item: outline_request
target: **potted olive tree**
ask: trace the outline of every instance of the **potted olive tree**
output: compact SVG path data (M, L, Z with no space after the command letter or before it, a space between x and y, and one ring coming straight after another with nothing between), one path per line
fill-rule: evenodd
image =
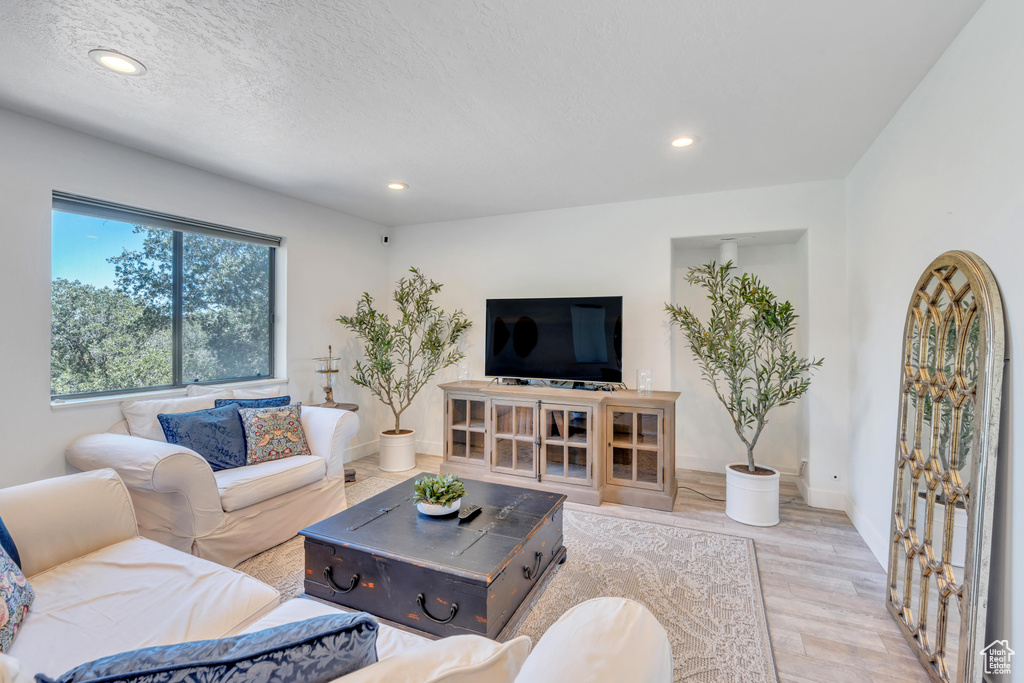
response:
M800 357L793 349L792 341L797 315L789 301L781 301L752 274L732 275L733 265L731 261L719 266L713 262L688 269L686 280L689 284L703 287L711 304L711 316L704 324L688 308L665 304L672 323L681 329L705 380L729 414L736 433L746 448L747 462L727 465L726 515L737 521L754 526L772 526L779 522L779 472L773 468L755 465L754 450L772 409L794 403L808 391L811 371L821 366L823 361Z
M428 279L416 268L410 268L411 276L400 279L393 294L393 300L397 309L396 321L392 322L386 313L376 310L371 295L364 292L353 316L342 316L337 319L341 324L356 333L362 342L365 361L357 359L351 379L356 385L367 388L394 413L394 428L380 432L380 468L385 471L403 471L415 467L415 431L401 428L401 415L410 406L417 394L437 372L458 362L465 355L456 346L471 323L460 309L449 315L434 303L433 299L443 286Z

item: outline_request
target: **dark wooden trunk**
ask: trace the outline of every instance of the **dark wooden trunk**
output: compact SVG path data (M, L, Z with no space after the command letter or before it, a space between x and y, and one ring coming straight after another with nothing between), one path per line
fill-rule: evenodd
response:
M419 514L411 502L403 500L411 491L411 480L303 531L306 556L305 590L308 595L365 612L437 636L473 634L496 638L552 563L562 559L562 495L466 480L467 502L484 506L479 516L461 525L455 517L431 518Z

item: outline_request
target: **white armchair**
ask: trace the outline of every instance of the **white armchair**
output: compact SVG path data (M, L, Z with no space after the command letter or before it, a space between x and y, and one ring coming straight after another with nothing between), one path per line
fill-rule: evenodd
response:
M128 488L133 499L141 535L228 567L293 537L301 529L345 509L343 448L359 428L358 414L338 409L302 406L301 420L312 455L299 456L215 472L201 455L185 447L130 434L124 421L106 433L82 437L67 447L66 458L71 465L83 471L110 468L117 472Z

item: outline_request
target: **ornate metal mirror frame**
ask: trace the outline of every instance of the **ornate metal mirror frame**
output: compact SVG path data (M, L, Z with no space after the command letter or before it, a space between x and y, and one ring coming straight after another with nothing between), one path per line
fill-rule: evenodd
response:
M991 551L996 467L1005 344L1002 304L996 281L987 265L971 252L955 251L942 254L923 272L911 299L904 330L896 457L888 571L887 607L933 681L981 682L980 651L985 628Z

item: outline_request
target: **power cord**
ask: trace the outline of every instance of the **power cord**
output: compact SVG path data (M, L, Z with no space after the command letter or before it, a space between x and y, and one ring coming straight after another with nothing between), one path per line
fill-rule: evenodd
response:
M725 499L714 498L703 493L695 489L685 486L678 486L679 489L685 489L692 492L704 497L709 500L717 502L725 502Z

